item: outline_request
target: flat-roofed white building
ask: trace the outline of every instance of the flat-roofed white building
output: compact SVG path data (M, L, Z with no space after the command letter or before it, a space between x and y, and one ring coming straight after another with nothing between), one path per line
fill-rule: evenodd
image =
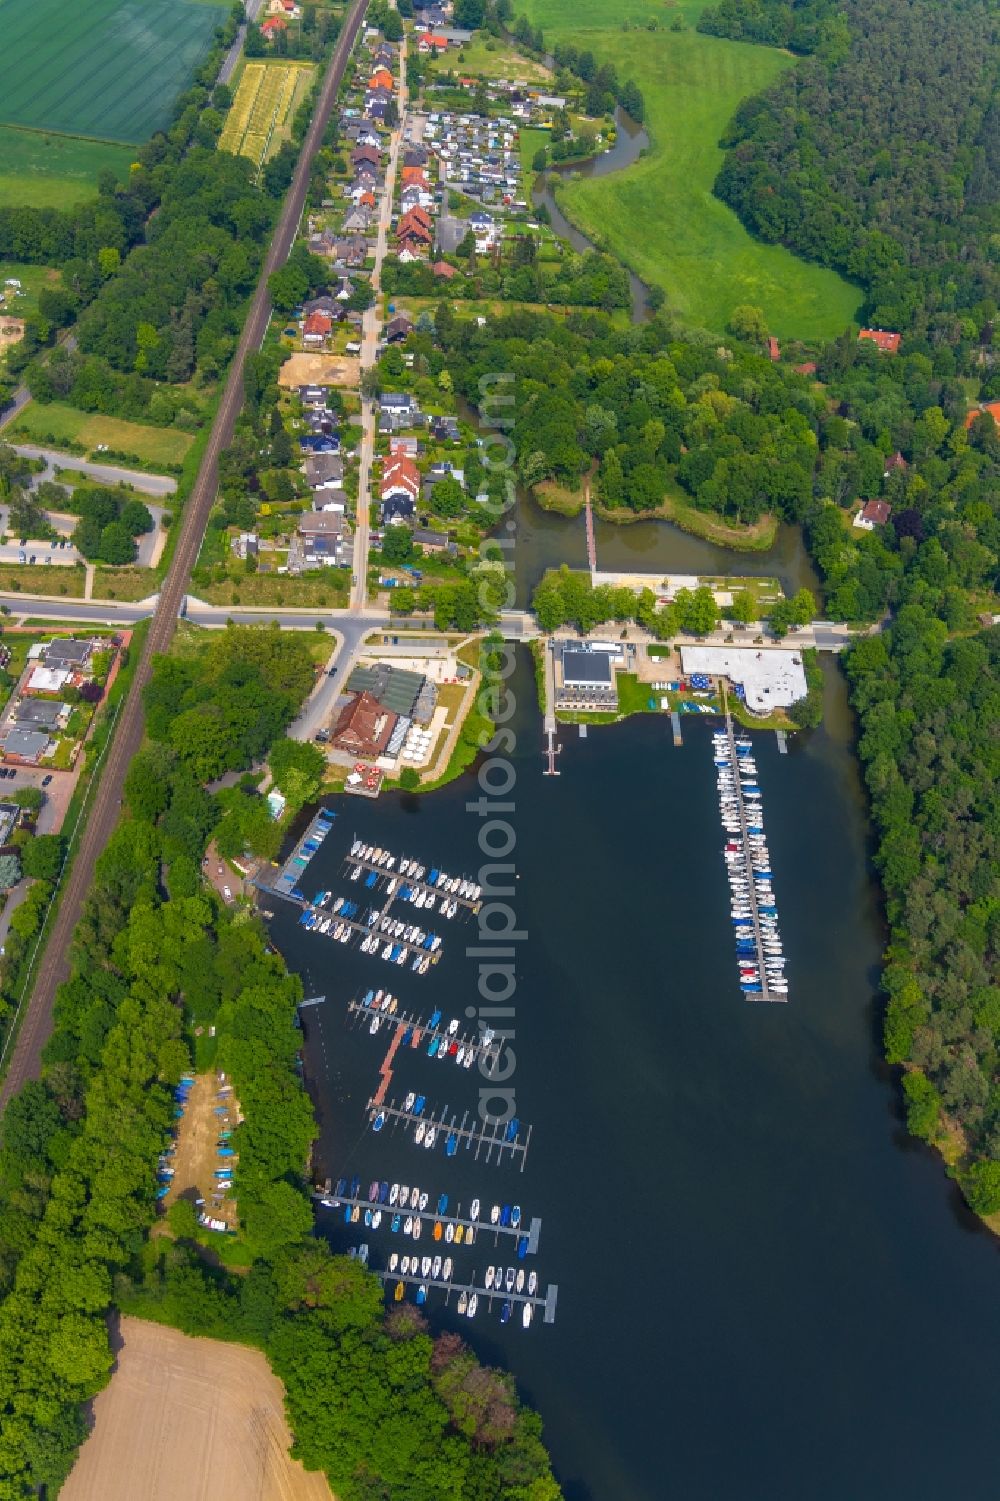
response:
M686 674L700 673L713 677L727 677L733 685L740 684L744 691L744 700L751 713L763 717L778 709L785 709L807 695L807 681L800 651L777 648L758 649L753 647L682 645L680 649L682 670Z

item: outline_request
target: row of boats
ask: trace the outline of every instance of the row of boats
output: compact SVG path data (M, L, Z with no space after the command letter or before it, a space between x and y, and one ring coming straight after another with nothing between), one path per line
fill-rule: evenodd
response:
M361 952L374 954L380 950L383 960L403 965L412 957L412 970L425 974L441 947L441 937L413 925L390 919L382 909L369 909L362 921L358 919L359 904L341 896L334 900L328 916L323 911L332 898L332 891L320 891L302 914L299 925L346 945L359 929L368 929L360 945Z
M388 875L396 873L398 877L408 877L411 890L418 883L426 888L434 888L434 892L423 894L456 896L465 902L476 903L482 896L481 886L470 879L450 876L447 872L433 867L429 870L416 860L406 857L397 857L381 847L364 844L361 840L356 838L352 844L350 854L351 858L379 868L371 873L377 877L380 870ZM407 898L416 901L418 892ZM451 916L457 909L457 902L452 908Z
M393 876L388 882L385 893L387 897L410 902L428 912L433 911L438 901L438 895L421 887L413 887ZM449 918L455 916L458 910L458 901L454 899L448 900L442 895L438 909L442 917ZM378 878L378 873L370 870L364 884L369 889L375 888ZM350 871L350 881L358 881L364 868L356 864Z
M762 800L750 738L736 737L731 744L728 731L717 731L712 740L722 823L728 837L723 851L731 895L731 919L734 930L741 989L748 998L767 995L783 999L788 993L783 952L773 892L769 853L764 835Z
M454 1269L451 1257L391 1254L386 1275L398 1277L393 1295L396 1302L404 1301L406 1284L402 1278L421 1278L415 1297L416 1304L422 1306L426 1303L430 1285L447 1286L451 1281ZM522 1326L527 1329L532 1321L535 1306L528 1299L537 1297L538 1279L535 1270L526 1275L524 1269L490 1265L484 1275L484 1296L512 1294L525 1299L522 1304ZM479 1293L474 1289L462 1288L457 1305L458 1315L474 1318L478 1310ZM348 1256L367 1266L369 1261L369 1245L363 1242L359 1247L349 1247ZM507 1324L512 1317L513 1300L509 1295L501 1307L501 1324Z
M441 1059L449 1058L463 1068L470 1069L481 1052L488 1055L495 1039L495 1032L488 1028L483 1030L479 1045L457 1038L459 1023L457 1019L451 1019L443 1036L437 1031L443 1015L439 1009L433 1012L426 1026L408 1023L400 1040L400 1048L419 1048L427 1033L431 1033L426 1050L429 1056ZM379 1031L383 1021L396 1015L399 1003L398 998L386 991L369 989L359 1004L372 1014L368 1032L373 1035ZM416 1101L415 1094L409 1097Z

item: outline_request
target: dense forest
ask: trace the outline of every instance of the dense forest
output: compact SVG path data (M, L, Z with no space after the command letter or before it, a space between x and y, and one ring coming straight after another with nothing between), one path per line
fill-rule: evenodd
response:
M403 1466L415 1501L453 1495L492 1501L557 1501L537 1417L520 1407L509 1377L485 1370L453 1336L432 1340L415 1309L385 1319L378 1281L315 1239L304 1169L316 1126L298 1069L295 1006L302 993L248 912L226 908L200 880L207 838L232 814L232 791L212 797L202 783L207 770L239 769L273 743L278 785L305 796L315 792L299 761L315 747L290 746L279 733L314 678L304 638L272 629L233 628L189 656L158 659L146 699L153 741L134 759L126 782L127 815L102 854L73 946L71 979L60 988L41 1081L29 1084L7 1107L0 1130L0 1494L11 1498L58 1490L86 1433L85 1405L108 1381L113 1366L106 1316L112 1303L173 1323L186 1331L258 1344L286 1383L297 1450L310 1466L324 1468L343 1501L397 1493ZM190 1204L175 1205L168 1216L173 1239L147 1238L156 1215L156 1163L174 1124L174 1087L193 1060L198 1068L222 1067L234 1081L245 1118L234 1137L241 1248L252 1264L239 1279L209 1265L194 1239L198 1229ZM209 769L202 761L200 726L211 724L221 748ZM392 1387L403 1395L389 1425L372 1394ZM263 803L249 786L237 795Z
M814 56L787 71L769 91L742 103L723 140L729 150L715 189L761 239L784 243L799 254L835 267L867 287L870 320L885 328L945 332L967 315L982 321L995 315L1000 285L990 239L1000 228L1000 180L998 174L1000 39L996 10L984 0L957 0L945 10L932 0L842 0L850 38L830 35L834 17L820 23L827 41ZM731 35L759 33L738 30L749 14L773 21L779 32L789 7L727 0L712 16L713 27Z
M982 1214L1000 1209L1000 818L997 728L1000 723L1000 628L973 637L950 638L947 626L922 602L904 604L886 635L868 639L851 651L846 664L863 727L859 746L880 841L877 859L892 933L883 982L888 998L884 1039L888 1061L911 1066L903 1080L910 1130L931 1142L937 1139L943 1110L962 1130L969 1155L960 1180L971 1206Z

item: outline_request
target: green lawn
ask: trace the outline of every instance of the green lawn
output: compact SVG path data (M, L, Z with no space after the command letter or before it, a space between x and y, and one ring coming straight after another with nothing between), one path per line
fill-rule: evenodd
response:
M8 62L0 104L0 122L123 143L141 142L169 122L174 99L182 91L210 47L213 30L225 17L227 7L192 3L188 0L88 0L86 5L68 5L65 0L0 0L0 23Z
M451 71L468 76L528 81L543 84L551 82L553 75L545 68L530 58L521 55L515 48L504 46L482 33L478 33L472 42L464 45L458 52L449 51L434 65L425 65L429 79L434 73Z
M37 311L38 294L44 287L57 288L61 282L61 275L59 271L49 267L13 262L0 261L0 292L3 296L2 311L17 317L33 316ZM17 289L6 287L6 281L10 278L21 281L21 287Z
M46 207L67 208L95 196L99 172L110 169L119 180L125 181L135 152L129 147L55 134L0 125L0 207L13 204Z
M25 441L58 446L68 443L79 445L91 453L101 443L118 453L133 456L143 464L176 466L181 464L193 440L190 435L168 428L149 426L99 414L89 414L59 402L46 404L31 401L19 415L10 432ZM127 461L108 458L108 463Z
M649 283L663 288L671 305L696 324L720 333L733 307L744 302L762 306L775 336L812 339L834 335L852 321L862 293L829 270L807 263L780 246L766 245L750 237L734 213L713 196L712 186L724 156L717 141L740 101L768 86L793 59L777 50L700 35L693 28L703 0L686 0L667 9L648 0L626 7L625 19L657 18L658 30L622 29L623 18L612 16L603 0L526 0L529 19L542 27L548 45L562 39L592 50L596 58L613 61L621 78L633 77L643 90L652 149L628 170L599 178L570 180L559 191L560 206L584 232L616 254ZM668 30L671 18L682 17L685 29L679 33Z

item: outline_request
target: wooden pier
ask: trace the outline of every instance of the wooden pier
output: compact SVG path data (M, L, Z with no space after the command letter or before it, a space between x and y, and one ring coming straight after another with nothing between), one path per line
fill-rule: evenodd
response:
M673 743L675 747L681 747L683 743L682 738L680 714L675 710L671 712L671 723L672 727Z
M505 1140L506 1124L497 1123L492 1129L479 1125L477 1116L468 1125L470 1112L466 1111L459 1122L454 1112L449 1118L447 1104L437 1116L432 1112L415 1113L395 1104L379 1102L377 1109L371 1100L365 1110L371 1123L379 1113L385 1114L387 1124L416 1127L420 1123L436 1131L434 1151L439 1144L443 1147L449 1135L454 1134L457 1139L459 1150L474 1151L474 1160L478 1162L482 1155L486 1163L492 1162L495 1151L497 1164L503 1163L505 1154L509 1154L509 1162L518 1162L523 1173L533 1127L529 1125L522 1141L520 1129L515 1140ZM423 1139L418 1145L421 1150L426 1150Z
M392 894L393 899L397 898L399 885L406 885L412 891L419 892L449 901L454 901L467 913L477 913L481 906L481 900L462 896L457 892L448 892L442 887L399 872L397 857L391 856L394 865L378 864L361 856L348 853L345 857L344 871L359 865L363 870L374 873L388 882L395 878L398 883ZM378 882L374 888L364 887L365 890L378 890ZM437 905L429 915L440 911ZM415 911L424 911L422 907Z
M585 495L585 523L588 566L591 573L592 581L597 568L596 540L589 483Z
M555 742L555 729L546 729L546 749L545 753L546 765L543 775L550 776L560 776L560 771L556 764L556 757L561 753L561 746Z
M779 753L783 755L787 753L787 737L785 731L778 729L775 733Z
M757 892L749 840L749 822L739 770L737 749L731 714L728 708L725 683L722 687L725 725L740 827L740 840L742 848L743 866L748 878L747 897L753 931L761 989L759 994L744 992L745 1000L755 1002L787 1002L787 993L777 993L771 990L768 983L766 961Z
M537 1254L542 1220L537 1216L515 1228L464 1216L459 1212L453 1215L432 1213L429 1206L423 1212L403 1204L391 1205L359 1196L323 1194L315 1192L315 1198L335 1197L335 1204L326 1207L335 1209L346 1205L357 1206L363 1213L365 1209L382 1210L383 1222L377 1229L388 1229L393 1215L398 1213L402 1216L412 1215L430 1223L439 1222L444 1226L451 1225L456 1228L461 1225L466 1234L471 1227L476 1238L470 1244L477 1244L481 1237L492 1233L495 1245L499 1245L501 1236L511 1236L516 1243L523 1238L526 1242L526 1254ZM432 1243L438 1246L448 1246L460 1250L467 1242L447 1242L443 1239ZM360 1229L371 1229L360 1218L356 1225Z

